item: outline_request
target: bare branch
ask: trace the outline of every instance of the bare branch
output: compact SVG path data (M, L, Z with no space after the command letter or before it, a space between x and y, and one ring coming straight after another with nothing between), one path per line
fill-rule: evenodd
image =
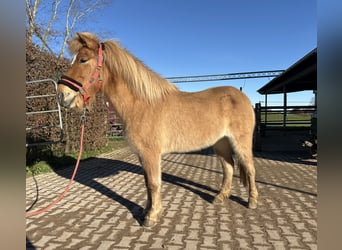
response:
M42 49L40 50L44 50L45 45L47 41L51 28L56 18L57 14L58 7L62 0L56 0L54 3L53 13L49 22L48 26L45 31L45 33L43 38L43 42Z
M61 50L58 56L58 60L59 62L64 54L65 48L67 42L68 36L69 38L70 32L69 20L71 13L71 11L73 7L75 0L71 0L68 7L66 17L65 31L63 39L63 41L62 45Z
M25 0L27 19L27 37L32 43L32 38L37 38L39 43L41 41L41 50L47 49L51 52L53 51L56 53L59 60L64 56L67 42L76 27L80 24L82 20L89 21L85 18L92 16L90 14L107 5L111 4L111 0L47 0L43 1L39 0ZM50 49L53 45L54 50ZM51 6L51 8L46 8Z
M80 20L88 14L94 11L101 6L101 0L99 0L90 5L86 8L82 10L75 11L74 8L76 8L75 1L76 0L71 0L69 5L68 7L66 19L65 31L63 39L62 47L60 53L58 57L60 59L64 54L67 41L75 26ZM72 14L75 13L74 15Z
M35 19L36 15L40 2L40 0L34 0L33 4L27 0L25 0L26 6L26 14L27 12L29 26L28 31L28 38L32 43L32 36L34 32L35 26Z

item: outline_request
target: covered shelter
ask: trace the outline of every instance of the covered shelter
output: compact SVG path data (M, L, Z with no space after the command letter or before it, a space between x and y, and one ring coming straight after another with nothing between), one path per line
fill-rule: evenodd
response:
M271 94L283 94L283 105L281 106L283 117L283 127L286 128L286 118L287 112L289 108L296 109L303 109L303 107L295 106L288 107L287 100L287 94L292 92L296 92L308 90L312 90L315 95L315 99L313 108L316 109L317 102L316 94L317 96L317 48L315 48L298 61L291 66L281 74L273 79L265 85L258 90L259 94L265 95L265 123L267 123L267 110L280 108L278 107L269 107L267 101L267 96Z
M317 48L315 48L279 75L260 88L257 92L265 96L265 106L261 107L261 103L257 103L255 107L256 111L257 125L257 135L259 138L261 144L261 137L259 136L265 135L266 131L275 131L280 130L285 131L304 130L312 132L313 127L312 114L316 114L317 106L316 98L317 92ZM306 91L308 90L312 90L315 97L314 105L308 106L288 106L287 99L287 94L293 92ZM268 106L267 97L272 94L283 94L283 105L279 106ZM305 119L301 119L300 117L305 117Z
M281 74L269 82L258 90L259 93L266 96L269 94L274 94L294 92L309 90L317 91L317 48L315 48L302 58L291 66Z

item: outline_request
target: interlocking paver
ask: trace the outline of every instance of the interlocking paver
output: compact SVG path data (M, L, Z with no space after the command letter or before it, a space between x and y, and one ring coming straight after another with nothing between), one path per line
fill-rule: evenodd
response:
M317 249L317 163L300 155L287 153L265 152L255 154L255 163L257 174L256 181L259 192L259 202L257 210L247 209L248 192L239 182L238 170L234 174L231 197L221 204L211 204L222 182L222 170L215 156L197 153L183 154L170 154L163 156L162 165L163 172L162 192L164 212L159 224L152 228L141 227L142 220L141 216L146 200L143 172L136 157L128 149L124 148L92 160L82 162L74 184L68 194L53 208L44 214L27 218L26 223L27 248L46 249L290 249ZM38 193L38 201L33 205L33 210L46 206L63 190L69 179L73 169L67 168L56 172L38 176L27 179L26 192L26 203L29 208L35 201Z

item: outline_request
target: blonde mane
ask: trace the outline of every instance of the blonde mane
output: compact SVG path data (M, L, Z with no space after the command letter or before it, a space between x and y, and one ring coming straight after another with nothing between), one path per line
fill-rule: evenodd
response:
M125 49L120 46L116 41L105 41L105 48L104 52L105 62L109 68L110 72L118 76L122 77L127 86L132 92L136 97L142 97L150 102L154 102L154 101L162 98L173 92L178 91L177 87L158 75L158 74L151 70L142 62L136 58L130 53Z

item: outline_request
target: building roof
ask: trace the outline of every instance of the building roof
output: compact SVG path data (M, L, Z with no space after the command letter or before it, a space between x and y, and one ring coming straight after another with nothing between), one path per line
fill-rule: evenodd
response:
M310 52L298 61L291 66L281 74L269 82L257 91L261 94L273 94L295 92L307 90L317 90L317 47Z

